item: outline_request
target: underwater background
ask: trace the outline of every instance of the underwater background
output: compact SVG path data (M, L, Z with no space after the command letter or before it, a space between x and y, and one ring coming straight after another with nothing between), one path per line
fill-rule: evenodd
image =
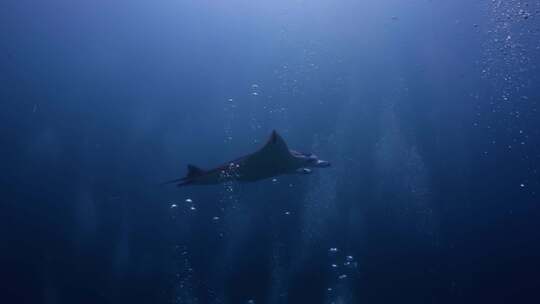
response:
M199 1L177 0L51 1L5 0L0 3L0 190L0 244L1 303L490 303L538 303L540 286L540 69L540 1L347 0ZM177 188L159 183L186 175L186 164L210 168L260 148L275 128L293 149L314 153L333 164L310 175L283 176L258 182Z

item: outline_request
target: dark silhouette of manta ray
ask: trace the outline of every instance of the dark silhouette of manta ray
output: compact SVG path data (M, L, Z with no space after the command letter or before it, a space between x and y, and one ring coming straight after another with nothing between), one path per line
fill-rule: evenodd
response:
M289 149L286 143L280 135L274 130L266 144L261 148L255 152L228 162L215 168L208 170L204 170L191 164L187 166L188 172L185 177L166 182L165 184L176 183L178 187L189 185L208 185L217 184L229 181L252 182L286 174L309 174L313 171L309 168L315 168L330 167L330 162L321 160L315 155L310 153L306 154Z

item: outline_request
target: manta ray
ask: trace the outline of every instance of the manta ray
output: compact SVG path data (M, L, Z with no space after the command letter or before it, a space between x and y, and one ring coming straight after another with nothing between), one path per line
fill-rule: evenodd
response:
M189 185L207 185L218 184L230 181L248 182L252 182L287 174L308 174L312 173L311 168L315 168L330 167L330 162L321 160L315 155L311 153L303 153L289 149L286 143L280 135L274 130L265 145L255 152L228 162L213 169L205 170L191 164L187 165L188 172L185 177L166 182L165 184L176 183L178 187Z

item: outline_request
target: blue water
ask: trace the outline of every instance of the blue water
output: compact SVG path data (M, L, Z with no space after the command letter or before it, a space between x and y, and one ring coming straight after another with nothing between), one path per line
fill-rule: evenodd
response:
M540 283L540 85L540 1L337 0L211 1L156 0L68 1L3 0L0 4L0 190L0 244L1 303L439 303L538 303ZM187 187L161 186L162 181L185 176L187 163L208 169L260 148L275 128L293 149L314 153L333 164L331 168L314 169L313 174L282 176L258 182Z

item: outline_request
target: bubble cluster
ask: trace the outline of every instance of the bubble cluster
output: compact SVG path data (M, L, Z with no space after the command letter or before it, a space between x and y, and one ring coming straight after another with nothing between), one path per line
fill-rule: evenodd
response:
M329 256L331 260L330 267L335 274L338 280L343 280L347 278L356 271L357 267L358 267L358 263L353 256L349 254L345 255L336 247L332 247L328 249Z
M258 96L260 93L260 88L258 84L252 84L251 87L251 95L254 96Z
M540 1L503 0L493 0L484 2L487 14L487 22L478 28L478 32L482 35L483 41L479 72L483 81L481 85L486 86L486 90L480 90L470 95L476 104L476 118L473 124L474 128L483 133L481 155L484 159L489 160L502 153L520 163L515 166L527 166L529 172L523 172L523 179L531 175L538 176L537 167L531 164L531 139L536 132L530 122L538 120L539 101L536 97L536 80L533 75L538 75L539 64L536 56L540 49L540 28L537 21L540 16Z

